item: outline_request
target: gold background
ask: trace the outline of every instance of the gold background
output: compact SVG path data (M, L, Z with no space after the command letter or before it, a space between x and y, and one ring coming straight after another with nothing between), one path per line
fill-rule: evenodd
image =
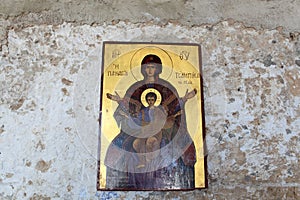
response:
M201 92L200 78L176 78L176 72L193 73L200 73L200 49L198 45L164 44L118 43L104 43L103 54L103 86L102 105L101 109L102 115L101 123L100 166L100 173L99 177L100 189L105 189L106 177L106 168L104 164L104 160L108 146L113 139L118 135L120 131L113 117L114 112L118 106L117 102L111 101L106 97L106 93L115 94L116 91L123 98L127 89L138 80L142 80L143 77L140 71L141 67L141 62L145 55L150 54L154 54L160 57L163 65L162 72L160 78L167 80L177 89L180 97L184 96L187 89L190 91L195 88L198 92L194 98L188 100L185 106L188 130L194 142L196 149L197 161L195 165L195 188L201 188L205 187L204 157L203 146L202 118L201 103ZM108 71L124 71L125 69L128 73L128 76L108 76ZM182 51L189 52L188 60L181 59L180 55ZM178 82L191 81L191 84ZM114 67L118 65L118 70Z

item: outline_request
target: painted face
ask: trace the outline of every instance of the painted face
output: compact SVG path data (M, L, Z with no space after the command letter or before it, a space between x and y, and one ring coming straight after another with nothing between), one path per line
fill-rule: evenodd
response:
M154 106L155 100L155 98L153 97L148 97L147 99L147 103L148 103L150 107Z
M153 63L148 63L150 64L146 64L145 71L148 77L153 77L155 75L156 71L156 65Z

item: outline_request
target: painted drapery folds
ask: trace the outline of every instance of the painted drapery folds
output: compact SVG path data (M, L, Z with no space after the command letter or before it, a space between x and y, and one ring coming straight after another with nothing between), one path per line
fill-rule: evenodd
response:
M99 165L97 190L172 190L205 188L205 167L203 147L203 125L201 75L201 57L200 46L196 44L170 44L138 43L105 42L103 46L103 58L100 105L100 124Z

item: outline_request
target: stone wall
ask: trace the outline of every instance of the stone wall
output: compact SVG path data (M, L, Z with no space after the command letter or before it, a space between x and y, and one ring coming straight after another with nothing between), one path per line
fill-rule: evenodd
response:
M165 1L161 0L143 1L47 1L21 1L2 0L0 11L0 38L1 42L0 73L0 199L7 199L195 199L300 199L300 172L299 168L300 146L300 22L300 1L259 0L247 1L238 0L220 1ZM180 192L96 192L98 135L99 81L103 41L127 41L199 43L202 47L206 137L205 137L207 161L208 189Z

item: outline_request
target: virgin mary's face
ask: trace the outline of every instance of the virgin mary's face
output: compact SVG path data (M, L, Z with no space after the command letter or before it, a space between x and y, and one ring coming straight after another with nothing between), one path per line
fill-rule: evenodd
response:
M150 77L154 77L156 73L156 64L154 63L148 63L147 65L146 63L145 71L148 78Z

